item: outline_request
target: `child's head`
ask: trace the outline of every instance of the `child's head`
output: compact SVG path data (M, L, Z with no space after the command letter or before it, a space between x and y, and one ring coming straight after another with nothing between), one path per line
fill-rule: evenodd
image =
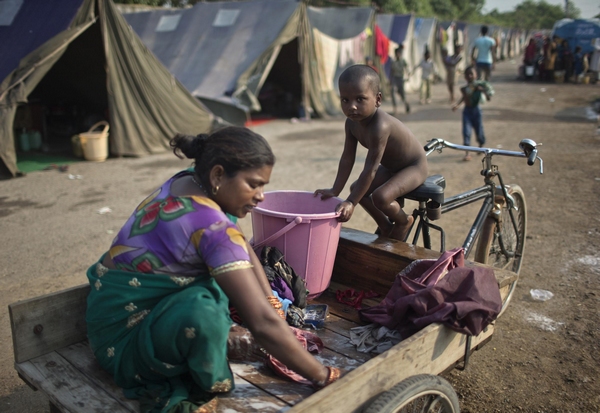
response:
M581 46L576 46L575 51L575 53L577 53L581 52L582 49Z
M425 60L429 60L431 55L430 54L429 50L426 50L424 53L424 58Z
M399 58L402 56L404 46L402 45L404 44L400 44L395 50L395 55L398 59Z
M474 66L469 66L465 69L464 74L465 80L470 83L471 82L475 79L476 75L476 71Z
M381 104L380 80L377 72L372 68L366 65L355 65L348 68L340 75L339 82L340 97L343 113L352 119L354 114L361 117L366 117L372 115Z

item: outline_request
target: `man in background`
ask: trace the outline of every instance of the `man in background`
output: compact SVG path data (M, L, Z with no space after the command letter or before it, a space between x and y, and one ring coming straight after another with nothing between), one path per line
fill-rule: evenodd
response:
M496 41L487 35L488 31L488 27L484 25L481 28L481 35L475 40L471 55L472 62L476 66L477 76L477 80L482 80L489 81L491 76L491 71L493 70L496 59Z

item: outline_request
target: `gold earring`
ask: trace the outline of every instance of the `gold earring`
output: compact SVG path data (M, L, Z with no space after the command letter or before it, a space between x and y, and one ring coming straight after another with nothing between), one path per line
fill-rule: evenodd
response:
M219 186L216 186L212 188L212 194L216 196L219 189Z

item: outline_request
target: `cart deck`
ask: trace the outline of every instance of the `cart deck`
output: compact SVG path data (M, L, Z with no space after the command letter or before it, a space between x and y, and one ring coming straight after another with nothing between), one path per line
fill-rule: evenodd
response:
M317 357L325 364L334 365L349 372L340 380L317 392L310 387L279 378L259 362L230 364L235 378L236 390L219 399L219 412L259 412L359 412L375 397L410 376L426 373L436 375L452 369L465 360L465 356L491 339L495 325L489 325L479 336L469 338L440 324L432 324L380 355L359 353L349 341L349 328L364 324L359 320L357 310L336 301L335 291L351 288L358 290L371 290L385 296L398 272L416 259L437 259L440 253L359 231L344 228L341 235L330 288L312 303L323 303L329 305L329 314L324 328L316 331L326 347ZM15 368L22 379L33 388L48 395L52 412L139 412L137 401L126 399L108 374L99 367L86 341L85 311L89 284L9 305L15 360ZM510 271L494 270L502 296L506 296L509 284L518 276ZM363 305L375 304L377 300L365 299ZM469 266L478 264L467 262Z

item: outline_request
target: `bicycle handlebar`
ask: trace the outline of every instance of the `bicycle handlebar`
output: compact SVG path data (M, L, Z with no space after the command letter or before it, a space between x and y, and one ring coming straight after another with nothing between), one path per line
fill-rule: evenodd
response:
M461 145L455 144L439 138L435 138L429 141L424 147L427 156L436 150L440 152L445 148L448 148L458 150L483 153L491 158L491 156L496 155L518 157L526 157L528 165L533 165L538 158L540 165L540 173L543 174L543 160L537 155L538 151L536 142L530 139L523 139L519 144L519 146L522 150L522 152L502 150L503 149L484 148Z

